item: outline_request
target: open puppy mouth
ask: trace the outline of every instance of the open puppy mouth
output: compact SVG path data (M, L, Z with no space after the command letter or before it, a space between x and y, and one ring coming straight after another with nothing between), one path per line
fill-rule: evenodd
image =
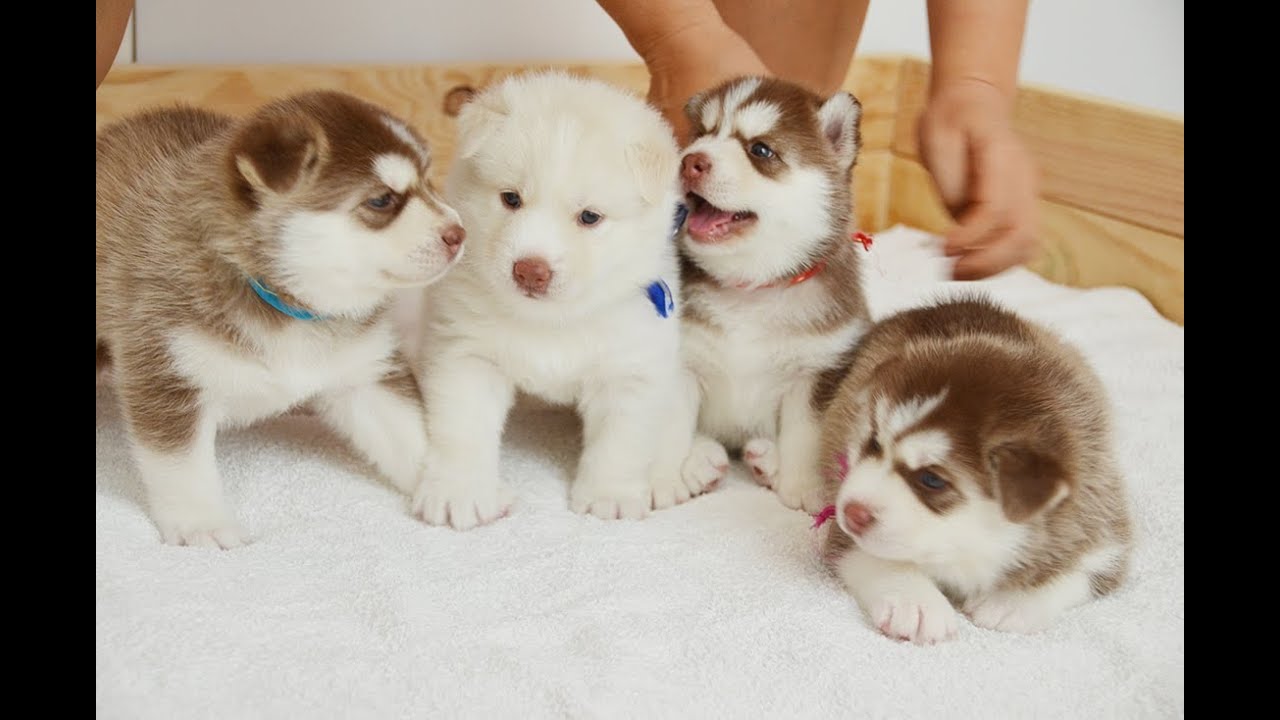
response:
M748 210L733 211L720 209L695 193L687 193L686 202L689 209L685 225L687 231L691 238L700 243L712 243L721 242L730 238L740 230L756 221L756 214Z

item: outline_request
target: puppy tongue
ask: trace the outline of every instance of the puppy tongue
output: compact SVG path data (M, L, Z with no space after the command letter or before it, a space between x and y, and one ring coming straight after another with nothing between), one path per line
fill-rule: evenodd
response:
M703 201L696 210L690 211L686 220L686 226L692 234L700 236L712 236L723 232L728 224L733 220L734 213L721 210Z

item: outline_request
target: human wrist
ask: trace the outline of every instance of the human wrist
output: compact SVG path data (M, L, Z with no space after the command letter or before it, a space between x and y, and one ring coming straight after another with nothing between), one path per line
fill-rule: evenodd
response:
M930 105L961 105L967 107L979 106L1008 120L1012 120L1016 90L981 73L969 73L945 74L935 73L931 80L928 101Z
M675 51L685 52L696 47L696 38L729 31L710 0L668 0L658 3L640 3L633 0L598 0L599 4L611 17L622 31L631 46L647 65L664 62Z

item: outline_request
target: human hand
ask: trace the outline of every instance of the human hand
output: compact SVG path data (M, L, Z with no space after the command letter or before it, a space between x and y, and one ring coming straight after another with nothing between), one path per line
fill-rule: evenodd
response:
M1032 157L1011 126L1010 100L994 86L976 79L957 80L933 92L919 123L919 145L923 163L931 173L940 196L957 223L945 236L946 255L959 258L952 273L959 280L981 279L1032 259L1038 250L1037 230L1038 212L1038 176Z

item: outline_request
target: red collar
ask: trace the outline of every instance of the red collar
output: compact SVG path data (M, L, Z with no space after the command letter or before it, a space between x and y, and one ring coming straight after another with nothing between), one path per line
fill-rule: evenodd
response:
M761 285L754 285L747 283L737 285L736 287L743 290L782 287L789 287L804 283L822 272L827 267L827 259L821 259L804 270L788 279L775 281ZM873 236L858 230L851 235L851 240L862 245L864 250L869 252L873 242Z

